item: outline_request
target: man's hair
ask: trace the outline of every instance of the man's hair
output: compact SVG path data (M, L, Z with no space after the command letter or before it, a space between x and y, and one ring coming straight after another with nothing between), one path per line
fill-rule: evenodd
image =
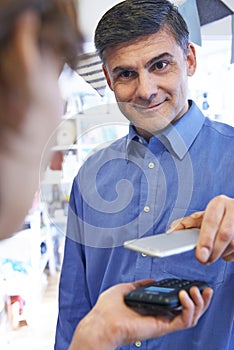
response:
M64 62L68 63L72 68L76 68L78 57L82 52L83 44L83 37L80 31L77 20L77 0L0 0L0 51L4 50L4 46L9 45L11 41L11 37L15 22L20 15L27 11L33 11L37 14L40 21L41 28L38 40L38 44L43 48L55 50Z
M95 33L95 45L98 53L102 60L104 59L103 54L105 49L117 46L119 44L131 42L145 36L154 34L163 29L169 30L173 35L177 43L182 49L185 55L186 55L188 47L189 34L186 22L180 14L177 7L167 0L126 0L116 5L106 12L98 23Z

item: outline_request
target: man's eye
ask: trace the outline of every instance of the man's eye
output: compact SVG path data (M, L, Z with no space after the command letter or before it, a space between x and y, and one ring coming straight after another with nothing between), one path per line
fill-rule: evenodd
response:
M167 61L160 61L156 63L155 64L155 68L159 70L161 70L167 67L168 63Z
M121 78L128 79L134 77L134 72L126 70L127 71L123 71L119 76Z

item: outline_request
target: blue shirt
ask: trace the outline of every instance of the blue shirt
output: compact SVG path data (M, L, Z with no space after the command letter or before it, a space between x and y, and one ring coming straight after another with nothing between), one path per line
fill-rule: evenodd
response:
M227 263L220 259L209 266L204 266L196 260L192 251L160 259L150 258L123 248L123 242L130 239L165 232L173 220L203 209L215 195L224 194L234 198L234 127L206 119L195 104L190 102L191 106L188 112L172 126L166 129L163 133L151 138L148 143L136 133L131 125L129 134L89 158L82 167L74 181L71 195L64 258L60 281L59 314L56 336L55 350L67 350L76 326L81 318L92 308L101 292L114 284L147 278L162 279L171 277L204 280L208 282L215 291L210 307L194 328L173 333L159 338L141 342L141 349L158 350L234 350L233 324L234 308L234 263ZM136 344L124 346L118 349L136 349Z

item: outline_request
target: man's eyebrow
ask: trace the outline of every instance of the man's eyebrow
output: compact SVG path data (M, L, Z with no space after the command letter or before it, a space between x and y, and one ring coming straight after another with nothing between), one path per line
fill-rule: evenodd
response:
M165 52L166 53L163 53L153 58L149 61L146 63L145 68L148 68L156 62L157 62L163 59L171 59L169 60L173 59L174 56L169 53Z

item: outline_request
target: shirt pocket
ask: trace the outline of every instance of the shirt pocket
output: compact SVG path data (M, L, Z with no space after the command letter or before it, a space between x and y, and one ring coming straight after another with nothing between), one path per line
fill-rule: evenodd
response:
M215 285L223 283L225 274L226 264L221 258L214 263L208 266L205 266L198 262L194 255L194 250L188 252L176 255L169 257L163 259L161 267L163 271L167 276L169 278L190 279L206 281L213 289Z

